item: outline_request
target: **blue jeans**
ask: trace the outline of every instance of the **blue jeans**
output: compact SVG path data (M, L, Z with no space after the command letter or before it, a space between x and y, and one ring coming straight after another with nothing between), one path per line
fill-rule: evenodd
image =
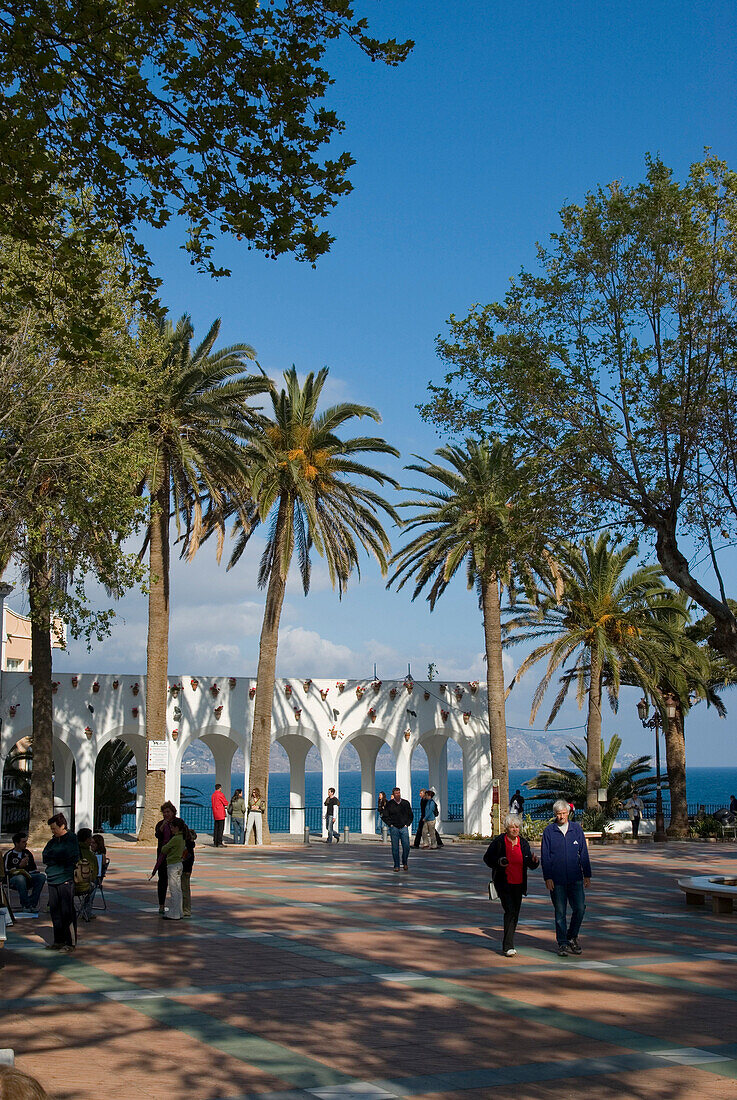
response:
M551 896L555 911L556 938L559 946L576 939L580 930L586 908L585 902L584 885L582 879L569 883L555 883ZM570 926L566 921L568 903L571 908Z
M399 856L400 840L402 849L402 864L407 866L410 846L408 826L401 827L390 825L389 829L394 867L398 870L400 863Z
M231 816L231 835L235 844L243 844L244 840L244 821Z
M339 843L339 835L334 827L334 816L326 816L327 843L331 843L334 838Z
M18 892L21 908L36 908L47 876L42 872L30 872L31 880L30 884L24 875L10 875L9 880L9 886Z

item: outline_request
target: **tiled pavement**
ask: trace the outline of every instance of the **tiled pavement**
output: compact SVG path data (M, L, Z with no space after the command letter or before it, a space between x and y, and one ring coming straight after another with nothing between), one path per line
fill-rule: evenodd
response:
M707 870L735 872L737 845L670 844L662 848L594 848L594 872L579 959L554 956L552 909L539 873L532 875L513 960L500 956L499 909L487 901L483 848L446 845L442 852L413 852L409 874L392 874L389 850L380 844L199 850L193 880L194 920L172 925L158 918L154 886L145 880L153 855L137 848L114 849L106 890L110 910L81 928L77 954L62 957L42 949L49 919L24 920L11 930L0 985L6 1001L0 1046L14 1046L18 1066L39 1077L55 1100L232 1100L304 1098L471 1100L487 1097L545 1100L567 1098L737 1098L737 916L712 916L710 909L687 910L674 878Z

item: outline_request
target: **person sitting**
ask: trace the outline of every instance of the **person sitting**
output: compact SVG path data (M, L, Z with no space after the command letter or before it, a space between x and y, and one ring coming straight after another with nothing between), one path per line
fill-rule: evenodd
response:
M4 870L10 887L18 893L21 906L24 911L38 913L39 901L47 876L37 869L33 854L27 848L28 838L26 832L19 832L13 835L13 848L6 853L4 860Z
M97 860L98 866L97 883L101 882L105 875L110 864L110 860L107 853L103 835L100 832L92 835L90 842L90 848Z

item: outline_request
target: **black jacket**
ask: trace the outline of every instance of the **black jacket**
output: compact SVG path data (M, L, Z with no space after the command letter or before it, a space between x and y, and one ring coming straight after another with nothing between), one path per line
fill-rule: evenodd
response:
M413 821L413 812L409 802L405 799L401 799L398 803L391 797L387 802L382 816L385 823L389 826L395 826L400 827L409 826Z
M492 880L498 893L500 888L504 889L507 885L506 872L506 867L500 865L500 860L506 855L505 840L506 834L499 834L490 844L483 858L485 863L492 869ZM527 895L527 870L536 868L539 863L533 855L528 841L520 836L520 843L522 847L523 865L523 876L522 889L523 895Z

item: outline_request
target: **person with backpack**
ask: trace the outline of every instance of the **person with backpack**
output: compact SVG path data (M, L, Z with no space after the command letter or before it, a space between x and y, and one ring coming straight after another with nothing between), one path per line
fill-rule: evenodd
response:
M53 927L54 937L53 943L46 945L48 949L68 953L73 952L76 944L76 914L74 904L75 869L81 858L80 847L76 836L68 830L67 820L63 813L58 813L47 819L53 836L43 850L42 859L45 864L49 899L49 909ZM75 936L73 942L71 930L74 925Z
M438 845L437 843L436 826L435 820L438 815L438 808L435 799L435 794L434 790L430 789L425 792L426 796L424 819L424 826L427 838L427 842L421 845L425 849L437 849Z
M89 906L92 897L93 889L98 876L98 863L96 855L91 846L92 830L88 828L78 829L77 838L80 849L80 859L75 869L75 896L83 899L78 914L87 922L94 918Z

